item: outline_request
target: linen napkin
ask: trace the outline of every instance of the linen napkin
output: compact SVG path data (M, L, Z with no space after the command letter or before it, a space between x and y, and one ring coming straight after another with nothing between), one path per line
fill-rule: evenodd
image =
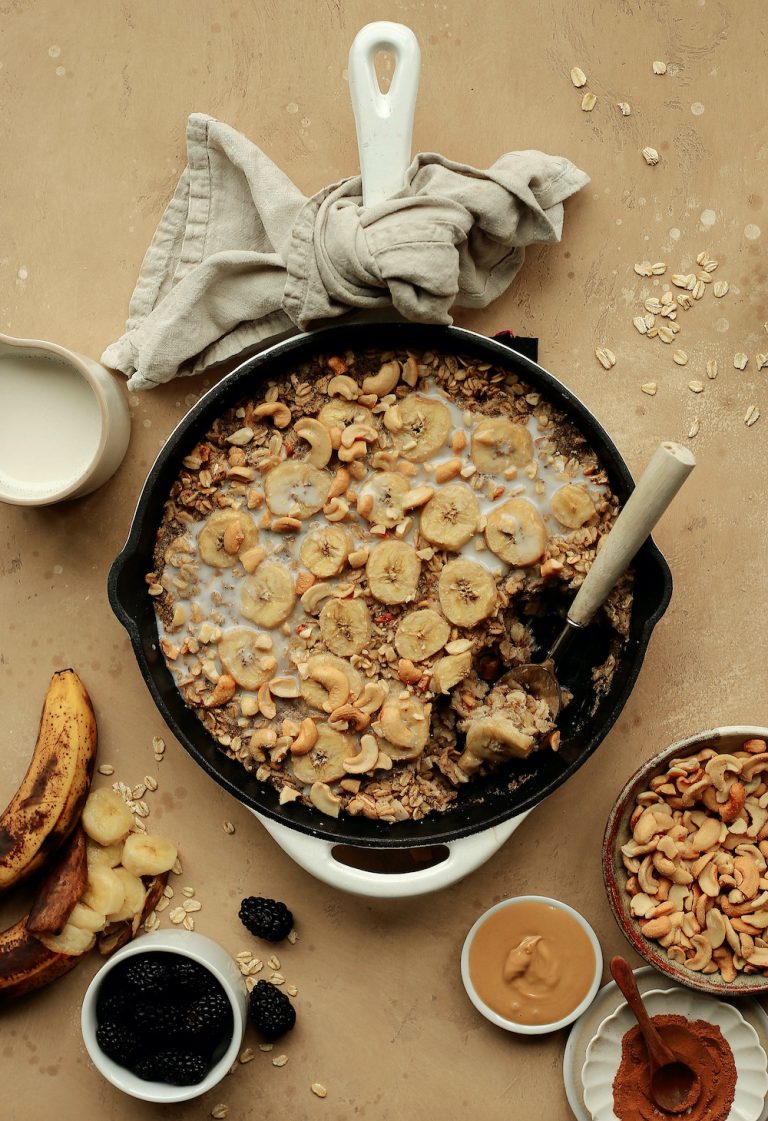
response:
M273 336L296 328L307 330L356 309L392 307L408 320L449 325L451 306L484 307L505 290L523 264L525 245L561 239L564 201L590 180L567 159L529 150L504 154L485 171L430 153L417 154L408 170L403 189L383 203L363 208L360 176L344 179L307 198L263 151L236 130L204 114L192 114L187 125L187 165L161 219L140 270L123 336L104 351L101 362L129 376L129 390L152 388L181 374L196 374Z

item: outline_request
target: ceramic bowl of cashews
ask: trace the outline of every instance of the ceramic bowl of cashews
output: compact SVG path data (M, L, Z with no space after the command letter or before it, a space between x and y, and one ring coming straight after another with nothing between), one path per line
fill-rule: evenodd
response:
M742 995L768 992L768 727L731 726L700 733L669 747L643 765L623 788L610 815L603 842L603 869L608 898L617 922L635 950L653 966L688 987L718 995Z

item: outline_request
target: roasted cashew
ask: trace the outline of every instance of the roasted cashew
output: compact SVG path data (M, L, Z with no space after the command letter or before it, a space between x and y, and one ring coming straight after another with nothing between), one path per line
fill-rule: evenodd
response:
M355 700L355 706L363 712L371 715L380 709L384 702L386 695L384 687L380 684L372 682L367 682L359 696Z
M276 428L283 429L287 427L290 423L292 418L291 410L282 402L275 401L262 404L253 409L252 417L257 418L271 417Z
M300 519L288 516L284 516L278 518L271 522L270 528L273 532L294 533L299 531L302 527L302 523Z
M711 962L713 949L712 945L709 939L706 935L699 934L694 936L690 939L696 949L696 953L692 957L687 959L685 963L687 969L697 972L701 971Z
M350 774L362 774L372 770L377 762L379 751L377 740L374 735L362 735L360 742L360 751L356 755L343 760L343 766L345 771Z
M762 751L761 753L752 755L742 762L741 776L746 781L751 781L757 773L768 770L768 753Z
M642 891L651 896L656 896L659 888L659 882L654 875L653 868L650 856L646 856L642 862L638 871L638 881Z
M339 460L345 463L350 463L355 460L362 458L368 452L368 446L364 440L357 440L347 447L341 446L337 452Z
M758 867L752 855L743 854L737 856L734 861L734 869L737 887L747 899L753 899L758 895L760 874Z
M370 725L370 716L350 703L346 703L331 712L330 717L331 724L338 722L345 722L350 729L358 733L362 731Z
M351 377L345 374L338 374L330 379L327 389L327 394L332 397L337 396L349 401L357 400L360 391L357 382Z
M647 938L656 939L662 938L672 931L672 922L668 915L657 917L640 924L640 929Z
M295 591L297 596L300 597L311 587L317 582L314 574L307 571L301 571L297 576L295 582Z
M720 842L721 828L721 824L719 820L707 816L697 830L689 837L689 844L699 852L703 852L712 848Z
M393 766L393 762L390 756L386 753L382 751L379 751L376 763L374 769L379 769L387 771L391 770Z
M402 501L402 509L406 511L420 507L426 504L434 495L434 487L423 485L407 491Z
M347 501L340 497L334 497L327 502L323 508L323 512L327 520L332 523L344 520L347 516L349 512L349 505Z
M404 747L412 747L414 742L414 732L403 719L399 710L395 705L387 704L380 710L379 723L383 736L395 746Z
M630 910L633 916L641 918L649 917L655 908L655 904L651 897L643 892L639 892L632 897L630 904Z
M386 409L383 415L383 422L384 426L389 432L396 433L402 430L404 426L404 422L397 404L393 404Z
M361 441L367 443L371 443L376 441L378 436L378 432L373 426L362 423L356 422L346 426L342 431L341 446L344 448L351 448L356 442Z
M320 609L322 601L334 595L334 586L327 582L320 582L312 585L307 591L303 593L300 599L302 606L307 613L314 615L318 613Z
M320 782L314 782L311 787L309 794L310 800L315 807L325 814L332 817L338 817L341 805L341 798L335 795L327 784Z
M350 687L348 679L343 671L334 666L317 665L307 675L328 691L328 699L323 705L324 712L330 713L336 710L346 703L349 697Z
M295 678L287 676L270 679L269 685L270 693L274 696L285 699L290 699L298 697L300 693L299 685Z
M762 807L750 799L745 803L747 812L750 817L750 824L746 832L748 836L755 838L760 833L768 820L768 809Z
M254 731L250 738L248 746L249 750L254 757L260 760L265 758L264 749L273 747L277 741L277 735L273 728L259 728Z
M740 760L729 754L714 755L706 764L705 771L711 779L713 784L719 792L725 794L727 790L725 778L726 771L736 775L740 774L742 765Z
M351 477L348 469L342 467L337 470L328 493L328 500L344 495L349 488L351 481Z
M249 574L253 574L256 570L259 564L263 561L266 556L265 550L259 546L255 546L240 555L239 560L245 570Z
M292 787L284 785L280 791L279 800L279 804L282 805L290 803L300 798L299 792Z
M318 468L324 468L330 460L333 450L328 429L315 418L303 417L294 426L295 433L310 444L310 452L306 458L307 462Z
M204 703L204 707L209 708L219 707L227 703L233 698L237 688L237 684L233 677L227 674L222 674L219 677L211 694Z
M719 886L718 871L714 862L709 862L698 877L698 882L700 887L704 894L711 898L715 898L719 893Z
M291 753L298 756L307 754L317 742L318 736L317 726L311 718L306 718L301 722L299 733L292 743L290 749Z
M736 780L730 786L727 800L720 810L720 816L723 822L730 824L736 821L745 805L746 797L746 793L743 781Z
M257 692L259 711L266 719L274 719L276 715L276 706L270 691L269 685L265 683L259 687Z
M724 917L722 913L718 908L713 907L707 912L706 919L706 935L710 942L713 950L718 948L723 945L726 937L726 931Z
M741 856L748 855L752 857L761 873L764 873L768 867L765 856L757 846L753 844L743 843L736 846L736 852L737 856Z
M363 379L362 386L363 393L370 393L382 397L394 390L400 379L401 369L399 363L394 360L383 364L377 374L369 376Z

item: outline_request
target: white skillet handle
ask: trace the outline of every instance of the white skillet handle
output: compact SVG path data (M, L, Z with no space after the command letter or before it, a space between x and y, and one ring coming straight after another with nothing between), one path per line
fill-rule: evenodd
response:
M363 205L370 206L386 200L404 186L405 173L410 163L414 114L419 81L420 49L414 33L402 24L382 21L364 26L356 36L350 49L348 68L349 86L356 126L362 182ZM395 66L390 89L385 95L380 90L374 67L375 55L382 50L390 52L394 57Z
M674 442L664 442L659 446L605 540L604 544L574 600L568 613L568 620L575 625L584 626L590 622L634 557L696 464L695 456L685 447Z

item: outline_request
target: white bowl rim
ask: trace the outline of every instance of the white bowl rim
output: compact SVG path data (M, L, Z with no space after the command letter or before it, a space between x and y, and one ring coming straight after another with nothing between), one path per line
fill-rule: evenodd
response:
M95 974L84 995L81 1011L81 1029L84 1043L89 1056L101 1075L122 1092L144 1101L163 1104L187 1101L205 1094L223 1080L239 1053L245 1029L245 1019L232 982L202 951L185 945L187 936L200 947L198 939L210 943L223 953L225 949L207 936L194 932L168 930L149 933L129 943L113 954ZM231 1042L226 1052L201 1081L191 1086L173 1086L169 1084L143 1080L104 1055L96 1041L95 1028L91 1025L96 1022L95 1004L98 990L108 973L121 961L138 954L168 952L196 961L214 975L223 988L232 1010L234 1026Z
M496 904L481 914L470 929L463 944L461 955L461 976L466 992L475 1008L492 1023L505 1030L524 1035L541 1035L559 1030L573 1023L589 1006L596 996L602 978L603 958L599 941L592 927L582 915L571 906L555 898L538 895L522 895L510 897ZM501 910L517 904L532 902L547 904L563 911L571 916L586 933L595 955L595 975L586 995L573 1011L559 1020L546 1024L537 1025L521 1024L502 1017L485 1003L477 992L471 979L469 968L469 954L471 945L478 930L491 915Z
M643 1001L652 996L669 997L672 993L679 997L681 993L694 1000L700 999L711 1002L720 1008L726 1009L737 1017L738 1022L747 1029L751 1043L754 1036L754 1047L765 1055L765 1052L755 1028L749 1023L735 1004L728 1000L719 999L717 995L699 991L680 985L670 987L649 989L641 994ZM585 1071L594 1051L594 1047L607 1024L618 1017L629 1006L625 998L615 1009L601 1020L587 1046L580 1074L587 1111L592 1115L591 1111L585 1099L590 1087L585 1077ZM768 1091L768 1068L762 1071L762 1085L753 1092L765 1098ZM737 1067L737 1086L739 1072ZM768 1065L768 1055L765 1061ZM756 1076L757 1072L750 1073Z

